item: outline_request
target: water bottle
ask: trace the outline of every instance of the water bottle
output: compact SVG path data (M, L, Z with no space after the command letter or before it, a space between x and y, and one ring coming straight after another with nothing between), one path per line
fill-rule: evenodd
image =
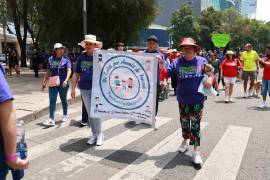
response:
M27 145L25 141L25 125L23 120L17 121L17 125L16 123L17 129L17 150L16 150L18 158L22 159L26 159L27 155ZM22 169L18 170L12 170L12 175L14 180L19 180L24 177L24 170Z

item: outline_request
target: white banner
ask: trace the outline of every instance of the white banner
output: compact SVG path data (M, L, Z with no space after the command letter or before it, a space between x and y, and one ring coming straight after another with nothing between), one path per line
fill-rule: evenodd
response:
M154 125L155 119L156 103L157 63L156 54L134 53L100 50L94 53L94 61L93 82L91 106L91 117L110 118L117 118L135 120L155 126Z

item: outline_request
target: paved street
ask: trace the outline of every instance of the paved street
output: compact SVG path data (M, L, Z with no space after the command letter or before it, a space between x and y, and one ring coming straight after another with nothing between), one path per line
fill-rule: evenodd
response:
M7 79L14 96L14 105L16 109L16 114L18 119L22 119L25 121L30 121L39 117L47 113L48 106L49 102L48 93L48 89L46 89L44 93L40 89L41 82L44 76L45 72L43 71L39 72L39 78L35 78L34 76L34 72L31 70L26 68L22 68L20 77L16 77L16 75L11 76L7 76ZM59 97L57 102L58 104L60 103L60 99ZM80 95L79 91L77 91L77 95L79 96ZM68 98L69 100L70 98L70 92Z
M263 111L256 107L261 103L260 99L254 98L242 99L242 85L238 84L235 93L235 103L229 104L223 104L223 90L220 97L210 97L205 106L204 116L202 124L202 140L201 152L204 164L200 170L192 165L190 160L191 152L183 154L178 153L177 150L182 140L179 121L178 123L178 111L175 97L171 97L167 100L160 103L160 109L157 120L157 130L152 129L145 125L139 125L135 126L133 122L128 122L127 120L113 119L104 120L103 124L103 128L105 135L105 141L103 146L99 147L89 146L85 144L90 134L89 128L79 128L79 122L81 115L81 103L76 103L70 106L70 121L64 124L58 123L57 127L49 128L45 128L41 124L48 116L44 116L27 124L27 141L29 145L29 153L31 157L31 165L29 170L27 171L25 179L62 179L83 180L87 179L92 180L115 179L160 179L169 180L184 179L207 180L211 179L228 180L234 179L241 180L270 180L270 152L269 147L270 135L269 131L270 127L269 109ZM61 118L61 110L57 112L59 121Z

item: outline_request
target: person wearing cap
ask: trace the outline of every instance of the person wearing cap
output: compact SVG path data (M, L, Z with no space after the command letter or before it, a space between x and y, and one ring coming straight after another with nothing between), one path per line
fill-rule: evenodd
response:
M258 61L259 63L259 57L256 51L252 50L253 46L249 43L245 45L245 50L241 55L240 60L242 61L243 65L243 69L242 78L244 82L244 98L247 98L247 89L248 80L250 80L249 94L248 94L249 96L253 96L253 88L256 77L256 74L259 70Z
M15 170L28 168L29 161L29 157L24 160L23 160L18 157L16 153L17 137L16 118L15 107L14 107L12 102L13 100L13 96L11 91L5 78L4 70L0 63L0 180L5 180L9 170L9 168L11 168Z
M125 47L124 43L120 42L118 42L116 46L116 50L119 51L124 51Z
M158 38L154 35L152 35L147 38L147 50L146 48L145 53L151 53L156 55L158 60L158 64L161 62L164 61L164 55L158 50L159 44ZM159 96L158 96L160 92L160 73L159 64L158 66L157 73L157 87L156 106L156 116L158 112L158 106L159 102L158 100Z
M195 55L201 49L192 38L188 37L183 39L179 46L183 53L182 57L177 58L170 66L167 70L170 76L176 75L178 79L177 82L177 100L179 105L180 119L182 130L182 135L184 139L179 149L180 152L182 153L188 150L190 145L194 145L194 152L192 158L193 163L200 166L203 162L199 152L200 140L200 124L202 117L204 102L206 99L204 95L198 92L198 89L202 80L204 76L203 72L204 66L208 62L205 58ZM212 77L209 77L204 84L206 89L212 87Z
M232 51L230 50L228 51L227 51L225 55L225 59L220 66L222 76L224 77L225 87L225 103L233 102L232 96L234 84L235 84L238 76L238 71L242 69L242 65L240 61L238 59L234 59L234 54L236 54Z
M91 107L91 99L93 75L93 55L95 48L101 49L102 47L102 42L96 40L96 36L92 35L85 35L85 39L79 44L86 50L78 57L77 61L72 82L72 89L71 94L72 98L75 98L75 93L76 93L75 89L78 83L82 97L88 116L89 125L90 125L92 131L92 135L88 141L87 140L87 144L91 145L96 144L97 146L101 146L103 144L104 136L101 130L101 119L99 118L94 118L90 117Z
M47 126L54 126L55 124L55 116L56 104L58 93L59 93L62 104L63 112L62 122L66 122L68 119L67 110L68 112L67 93L69 88L68 81L71 75L71 62L69 58L65 56L64 55L65 51L65 47L61 44L57 42L54 46L54 50L53 55L48 60L47 70L43 79L41 87L42 91L44 91L48 82L49 86L49 120L45 121L43 124Z

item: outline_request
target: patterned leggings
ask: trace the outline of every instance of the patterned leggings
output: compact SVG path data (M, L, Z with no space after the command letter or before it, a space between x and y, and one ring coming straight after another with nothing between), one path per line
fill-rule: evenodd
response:
M200 146L200 123L202 118L203 104L189 105L187 105L179 104L180 119L182 130L182 135L184 139L190 139L190 145L196 146L194 147Z

